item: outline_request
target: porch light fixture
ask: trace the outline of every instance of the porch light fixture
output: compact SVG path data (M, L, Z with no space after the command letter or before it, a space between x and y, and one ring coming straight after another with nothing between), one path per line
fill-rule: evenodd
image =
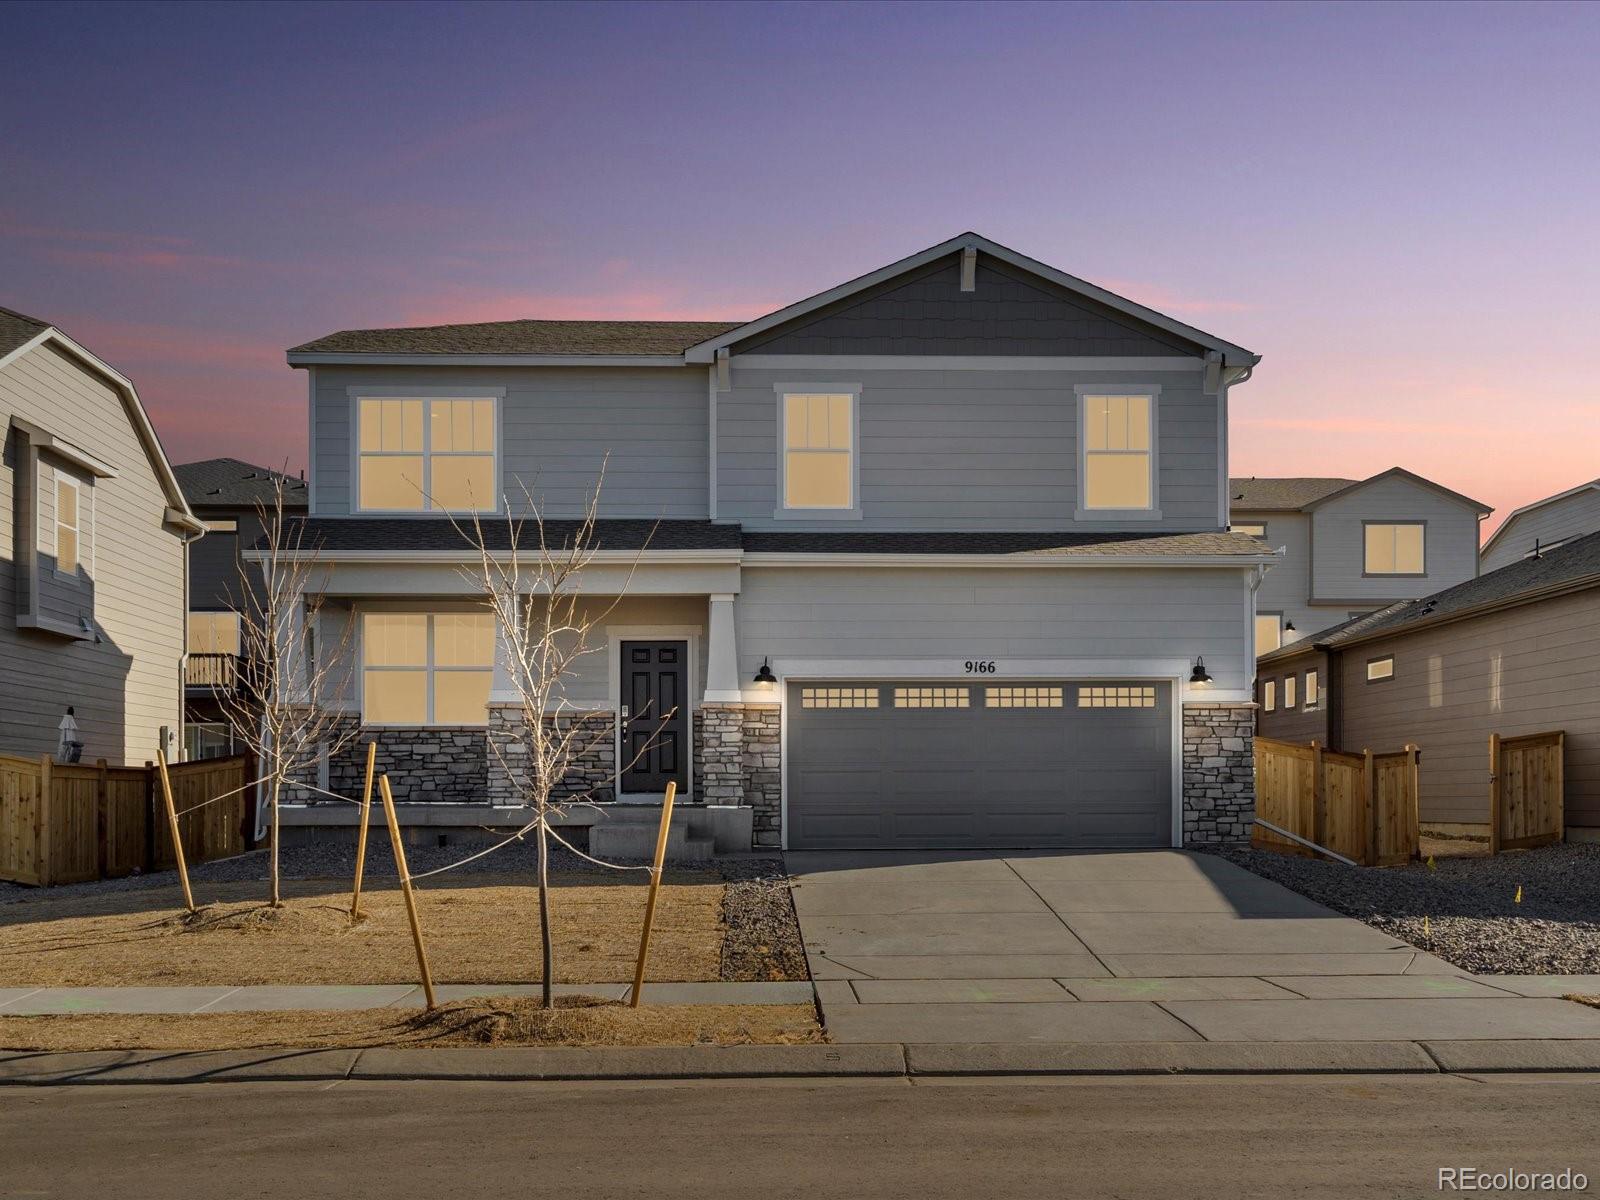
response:
M1287 621L1284 627L1284 633L1292 633L1296 632L1296 627L1292 621Z
M754 682L758 687L767 688L774 686L777 681L770 668L769 660L764 657L763 663L754 677Z
M1212 678L1204 667L1203 656L1198 656L1192 669L1189 681L1192 685L1202 686L1210 683Z

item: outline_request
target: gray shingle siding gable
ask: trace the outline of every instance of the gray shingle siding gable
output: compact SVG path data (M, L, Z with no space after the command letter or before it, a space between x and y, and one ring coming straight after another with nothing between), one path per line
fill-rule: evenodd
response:
M974 292L961 292L959 256L951 257L736 345L735 353L836 355L841 354L1183 357L1203 354L1201 348L1038 280L991 259L979 257Z

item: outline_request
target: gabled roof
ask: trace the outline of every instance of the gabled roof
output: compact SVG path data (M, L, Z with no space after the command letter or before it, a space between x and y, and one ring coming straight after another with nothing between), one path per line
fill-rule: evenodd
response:
M1345 478L1329 477L1288 477L1268 478L1230 478L1230 507L1242 511L1299 511L1309 504L1326 496L1343 490L1357 481Z
M225 457L175 465L174 471L191 506L253 507L259 504L273 504L275 496L275 480L284 479L284 502L286 508L305 508L308 502L306 481L232 458Z
M312 354L405 355L522 355L541 356L680 355L690 346L737 326L737 322L676 321L516 320L496 322L419 327L342 330L289 349L290 361Z
M1310 649L1337 648L1451 620L1521 604L1545 596L1600 586L1600 531L1577 538L1534 558L1524 559L1420 599L1396 603L1371 614L1336 625L1259 657L1261 662L1281 660Z
M1514 509L1486 541L1480 551L1480 557L1488 552L1508 529L1524 514L1591 490L1600 491L1600 478L1574 487L1553 495L1530 503Z
M686 350L686 360L691 363L714 361L716 352L947 256L971 248L1112 309L1222 355L1225 365L1250 367L1261 360L1259 355L1022 254L974 232L969 231L752 321L717 334Z
M197 531L203 529L190 508L158 436L131 381L52 324L7 308L0 308L0 369L40 345L50 345L74 361L83 369L102 378L118 393L167 497L169 507L168 520Z
M1310 511L1334 499L1394 477L1403 478L1485 515L1493 511L1492 507L1403 468L1394 467L1364 479L1353 480L1330 477L1230 478L1230 508L1241 512L1258 511Z

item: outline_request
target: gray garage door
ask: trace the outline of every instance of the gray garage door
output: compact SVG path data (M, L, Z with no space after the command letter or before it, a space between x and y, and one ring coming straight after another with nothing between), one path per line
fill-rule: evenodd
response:
M792 683L788 690L787 795L788 844L794 848L1085 847L1147 847L1171 844L1171 686L1147 681L843 682Z

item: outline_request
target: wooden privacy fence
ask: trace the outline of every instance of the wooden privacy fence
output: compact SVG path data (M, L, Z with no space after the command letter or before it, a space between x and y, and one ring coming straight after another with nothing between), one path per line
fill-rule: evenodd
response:
M0 755L0 880L43 886L108 878L171 867L176 864L155 766L111 767L102 760L93 765L55 763L48 757L33 759ZM231 856L251 848L254 833L254 788L243 788L253 777L246 755L172 765L170 774L185 854L190 863Z
M1497 734L1489 735L1490 807L1490 849L1493 854L1505 849L1532 848L1564 840L1564 730L1504 738Z
M1397 865L1416 857L1419 843L1418 799L1420 750L1413 744L1398 752L1354 754L1324 749L1318 742L1303 745L1255 737L1256 816L1306 841L1364 865ZM1252 846L1285 853L1311 855L1315 851L1257 825L1252 832Z

